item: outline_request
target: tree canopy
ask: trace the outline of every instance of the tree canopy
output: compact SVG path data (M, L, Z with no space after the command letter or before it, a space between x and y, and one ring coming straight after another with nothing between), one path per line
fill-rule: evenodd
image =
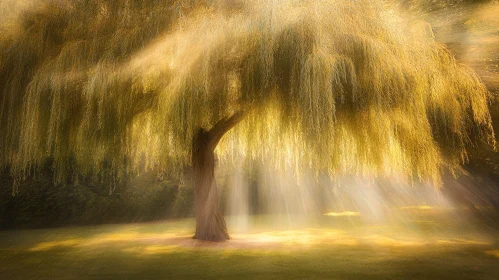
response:
M217 150L221 160L231 160L236 153L251 158L263 158L276 167L311 168L332 174L349 173L388 176L394 174L439 182L442 168L456 169L466 159L469 147L481 143L495 144L488 106L489 93L476 74L467 67L457 62L444 45L434 41L431 26L423 21L405 20L401 11L386 1L367 0L353 1L322 0L240 1L61 0L32 2L19 16L2 23L0 72L0 166L8 168L19 181L32 174L50 158L58 181L77 175L109 176L117 180L136 173L143 168L152 168L166 173L177 172L189 163L193 136L200 127L210 128L222 119L244 110L247 117L224 137Z

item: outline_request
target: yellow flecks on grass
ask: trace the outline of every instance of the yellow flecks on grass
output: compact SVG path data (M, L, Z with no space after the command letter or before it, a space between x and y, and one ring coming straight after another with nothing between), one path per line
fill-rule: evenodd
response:
M118 232L98 235L87 238L71 238L42 242L28 249L30 252L45 251L56 249L82 250L86 252L97 252L107 250L118 250L124 253L136 254L142 256L166 254L190 248L198 250L210 249L217 250L227 250L226 254L231 254L232 250L246 249L255 250L255 254L273 254L278 247L287 250L300 250L304 248L320 248L324 246L353 247L371 246L377 248L397 249L406 248L421 248L425 246L449 246L453 247L466 246L477 246L492 245L491 241L482 236L469 236L465 238L457 238L443 234L435 237L421 236L416 232L408 231L398 227L371 227L368 232L360 232L356 230L346 230L319 228L312 228L296 230L276 230L257 233L239 234L232 235L232 239L227 242L217 243L205 242L192 239L189 235L181 235L170 233L161 234L153 233L127 232ZM499 257L499 250L491 250L486 253Z
M185 237L185 235L175 233L155 234L146 234L135 232L117 232L115 233L110 233L102 234L87 238L74 238L50 241L38 243L38 244L29 249L29 251L44 251L53 249L59 247L81 247L117 245L125 244L129 242L139 242L166 241L171 240L174 238ZM149 250L154 250L154 248L150 248Z
M482 240L460 239L456 239L453 238L449 239L440 239L436 241L436 244L447 245L489 245L492 243Z
M484 252L487 254L493 256L497 258L499 258L499 249L494 249L496 250L488 250Z
M365 239L366 243L371 244L387 247L405 247L420 246L426 244L426 243L421 240L416 238L402 239L398 239L385 236L381 235L373 235L369 236Z
M335 245L346 246L355 246L360 244L359 240L352 238L348 238L346 239L342 239L330 241Z
M411 206L401 207L399 209L405 212L411 213L430 214L436 214L454 209L455 208L446 207L442 207L423 205L415 205Z
M345 211L343 212L330 212L323 215L325 216L339 217L348 216L360 216L360 212Z
M233 235L238 240L244 240L245 243L260 244L291 244L312 245L322 243L332 243L340 245L347 245L356 243L355 239L349 238L349 236L342 231L331 229L307 229L305 230L296 230L274 231L250 234Z
M73 247L81 245L86 241L83 239L78 239L74 238L76 239L69 239L56 241L44 242L40 243L29 249L29 251L45 251L60 247Z
M254 245L260 244L269 245L285 245L289 244L298 245L311 246L321 244L325 244L343 246L352 246L359 245L361 241L359 238L355 238L343 231L331 229L308 229L304 230L295 230L277 231L265 232L256 234L238 235L234 236L239 240L244 240L243 243L250 243Z
M149 246L138 246L122 249L122 252L136 254L144 255L148 255L161 254L174 252L179 250L179 246L173 245L153 245Z
M425 205L421 205L419 206L412 206L402 207L399 209L404 210L429 210L434 209L434 207Z
M89 243L93 244L94 243L105 243L123 241L129 241L137 239L140 235L137 233L114 233L112 234L107 234L98 236L89 240Z

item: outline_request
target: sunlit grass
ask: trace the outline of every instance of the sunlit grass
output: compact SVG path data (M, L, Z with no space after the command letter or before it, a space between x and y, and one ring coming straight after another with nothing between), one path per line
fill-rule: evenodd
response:
M491 255L495 257L499 258L499 250L488 250L484 252L487 253L485 254Z
M353 216L360 216L360 213L358 212L348 211L345 211L341 212L329 212L323 215L327 216L336 217Z
M498 262L498 234L493 231L481 231L474 227L449 221L449 216L442 216L423 227L412 221L377 224L359 223L350 225L339 222L350 216L322 216L331 223L322 222L314 225L278 226L265 222L272 217L250 219L250 232L243 232L232 229L231 241L219 243L204 242L192 239L193 219L142 224L118 225L41 230L0 232L0 272L4 279L62 278L69 279L107 278L118 279L280 279L334 279L377 279L381 278L402 279L476 279L495 279L499 277Z
M29 251L46 251L59 247L73 247L83 243L86 240L80 239L67 239L65 240L61 240L45 242L42 242L36 245L29 249Z
M430 210L434 208L434 207L429 206L425 205L421 205L419 206L410 206L402 207L399 209L404 210L413 210L411 209L418 210Z

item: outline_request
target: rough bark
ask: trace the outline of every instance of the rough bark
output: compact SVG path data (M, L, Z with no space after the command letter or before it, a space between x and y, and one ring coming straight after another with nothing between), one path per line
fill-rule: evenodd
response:
M224 134L242 120L244 114L241 110L230 117L222 119L211 129L207 131L200 128L194 137L192 149L192 160L195 194L196 232L193 238L195 239L220 242L230 239L224 218L220 212L218 203L219 194L214 175L215 159L214 150Z

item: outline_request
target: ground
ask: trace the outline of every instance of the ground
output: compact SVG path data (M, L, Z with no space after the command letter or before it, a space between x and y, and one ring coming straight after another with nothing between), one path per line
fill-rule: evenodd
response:
M232 226L232 241L220 243L203 242L191 239L194 224L193 220L169 220L155 223L66 228L60 229L11 231L0 232L0 279L7 279L492 279L499 279L499 231L467 222L461 214L405 216L403 220L367 223L355 214L347 213L343 215L327 215L312 223L290 224L274 222L286 220L282 217L255 217L250 220L250 231L243 233ZM228 223L233 225L242 219L228 217Z

